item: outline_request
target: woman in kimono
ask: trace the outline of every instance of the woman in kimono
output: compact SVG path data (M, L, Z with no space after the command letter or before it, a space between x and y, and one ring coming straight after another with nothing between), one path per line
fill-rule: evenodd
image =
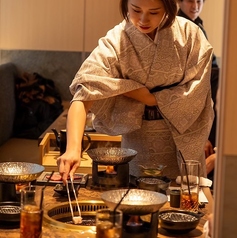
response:
M187 160L199 160L201 164L201 175L206 177L204 146L209 134L213 119L213 113L211 95L210 80L212 53L212 48L200 28L188 20L176 16L177 12L176 0L121 0L120 7L124 20L108 32L106 36L100 39L98 45L84 62L75 77L70 87L73 98L69 109L67 121L67 151L56 160L64 182L70 172L72 176L80 165L81 155L81 142L87 114L89 110L95 114L94 125L96 131L112 135L122 135L122 147L130 148L136 150L139 154L129 163L130 175L141 176L140 165L151 167L157 167L161 165L165 165L164 175L174 179L180 174L179 167L182 157Z

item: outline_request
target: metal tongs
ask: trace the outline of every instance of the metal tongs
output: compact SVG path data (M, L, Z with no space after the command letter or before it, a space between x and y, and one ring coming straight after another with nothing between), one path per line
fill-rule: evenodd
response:
M69 204L71 212L72 218L72 222L73 220L74 224L81 224L82 222L81 212L80 209L79 204L75 190L72 177L71 178L71 174L70 177L71 185L73 192L76 202L79 216L74 216L74 213L71 200L70 194L69 190L68 181L66 181L66 188L68 196Z

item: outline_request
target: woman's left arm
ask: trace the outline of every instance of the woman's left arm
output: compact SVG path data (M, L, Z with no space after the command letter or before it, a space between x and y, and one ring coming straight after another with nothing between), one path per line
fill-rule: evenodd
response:
M157 105L157 102L155 96L151 93L150 92L146 87L142 87L142 88L137 89L126 93L124 94L123 95L136 100L143 103L144 104L148 106L153 106Z

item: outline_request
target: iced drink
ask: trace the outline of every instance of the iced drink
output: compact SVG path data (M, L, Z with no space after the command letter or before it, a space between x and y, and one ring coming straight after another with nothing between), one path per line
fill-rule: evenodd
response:
M122 230L121 226L116 226L118 225L113 226L113 223L107 221L97 225L96 230L96 238L120 238L121 236Z
M41 238L42 236L42 231L43 209L43 191L42 186L30 186L23 188L21 191L21 205L20 226L20 238Z
M42 227L43 211L41 210L36 206L32 205L25 205L21 211L20 228L20 238L38 238L42 237Z
M123 215L121 211L117 209L115 213L113 210L105 209L100 209L102 210L98 210L96 214L96 238L118 238L122 237L122 219Z
M182 209L192 211L197 211L198 209L199 204L198 199L198 194L194 192L191 192L189 195L189 192L182 192L181 196L180 207Z
M181 189L180 204L180 208L186 210L193 212L198 212L199 206L199 193L200 173L200 162L195 160L186 160L185 162L181 163Z

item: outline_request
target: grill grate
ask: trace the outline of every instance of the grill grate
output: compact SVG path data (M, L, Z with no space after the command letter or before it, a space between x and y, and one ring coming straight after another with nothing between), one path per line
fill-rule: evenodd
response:
M101 200L82 200L84 201L79 201L79 205L81 212L81 213L83 220L82 224L79 224L75 225L72 221L71 213L69 203L67 202L59 204L61 205L55 206L53 205L45 210L44 217L44 221L50 225L57 226L57 228L60 228L70 230L80 230L87 231L92 229L93 231L95 228L95 219L96 211L100 209L107 208L106 204ZM73 210L75 214L78 212L77 205L74 201L72 204Z
M6 205L2 206L0 206L0 213L3 214L18 214L20 213L20 209L22 209L18 206Z
M100 209L106 208L106 205L87 204L86 204L82 205L79 205L82 215L86 212L95 212ZM53 217L59 215L66 214L70 213L70 209L69 204L68 206L60 207L56 207L48 212L49 217ZM74 212L78 212L77 206L76 204L72 204L73 210Z

